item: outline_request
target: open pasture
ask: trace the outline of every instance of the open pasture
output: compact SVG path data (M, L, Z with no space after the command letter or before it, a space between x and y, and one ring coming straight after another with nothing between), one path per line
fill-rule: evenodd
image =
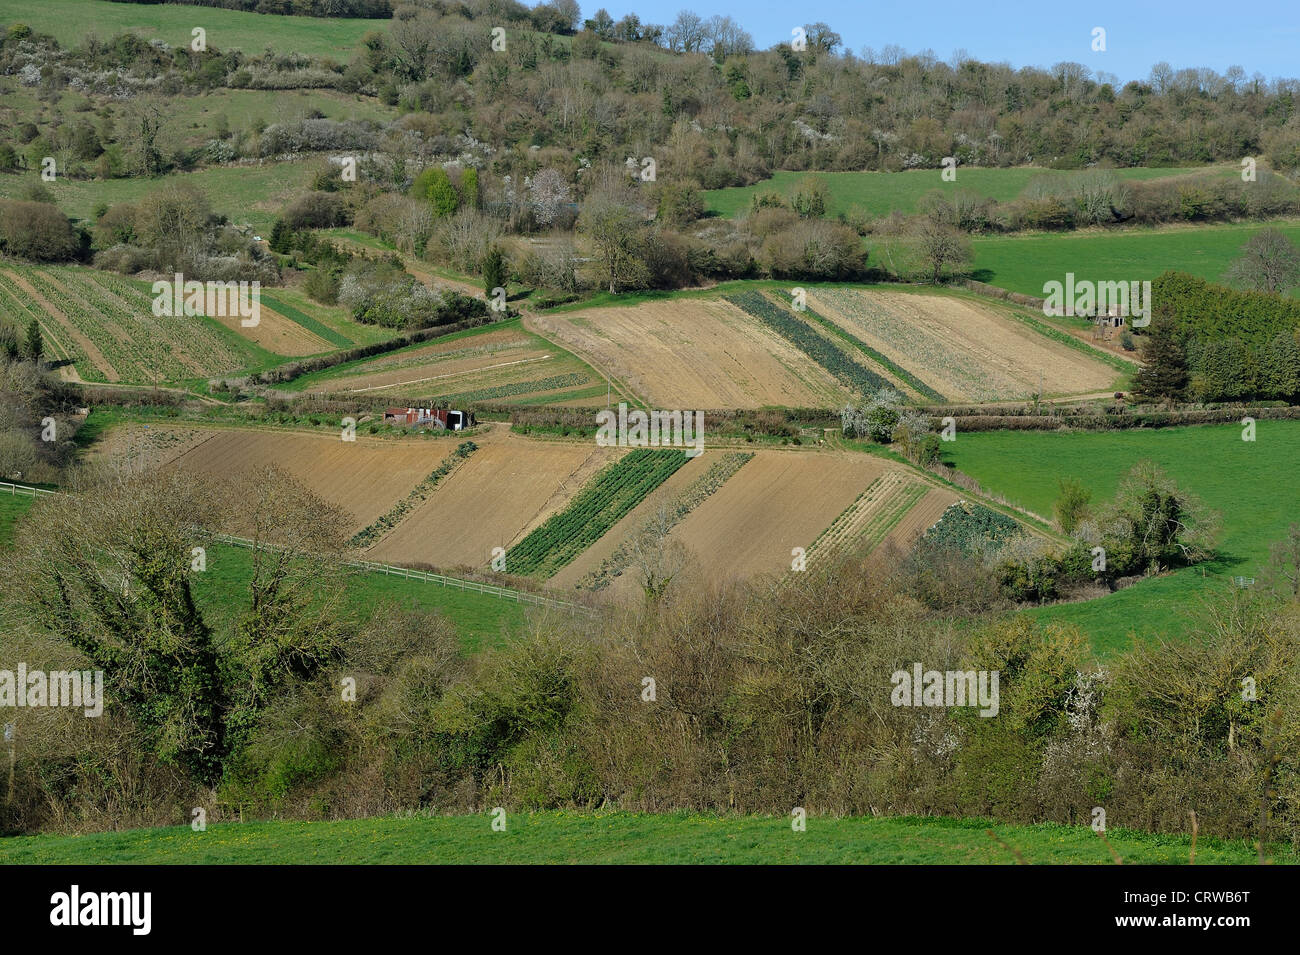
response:
M158 39L174 47L189 47L193 27L202 26L207 32L207 43L218 50L239 49L257 55L268 49L329 57L344 63L359 50L364 34L376 28L376 20L306 17L254 13L207 6L95 2L90 17L84 0L0 0L0 24L25 23L38 32L51 34L63 45L78 45L92 32L105 41L118 33L132 31L148 39Z
M1291 477L1300 470L1300 421L1259 421L1255 442L1242 441L1242 427L1237 424L1095 433L995 432L964 434L945 448L951 463L980 482L983 487L1037 513L1050 515L1061 478L1077 477L1091 490L1094 509L1112 499L1120 481L1139 460L1152 460L1220 515L1223 530L1217 558L1206 564L1147 579L1110 595L1084 602L1053 605L1030 612L1043 618L1075 623L1089 636L1100 654L1125 646L1131 634L1139 640L1182 636L1193 625L1189 615L1200 607L1199 595L1233 586L1233 577L1259 577L1273 543L1283 538L1289 525L1297 521L1300 496Z
M753 195L773 193L789 199L805 176L812 175L824 182L828 192L827 215L831 217L850 212L855 206L876 217L886 216L894 210L908 215L917 211L919 199L935 189L946 194L962 191L1003 202L1017 198L1033 180L1042 179L1050 183L1062 183L1078 172L1033 167L990 168L958 167L956 181L943 181L940 170L933 169L892 172L817 172L777 171L772 177L749 186L705 191L706 210L720 216L735 217L748 213ZM1112 170L1123 180L1144 180L1184 174L1201 170L1173 168L1130 168ZM1225 175L1237 170L1224 169Z

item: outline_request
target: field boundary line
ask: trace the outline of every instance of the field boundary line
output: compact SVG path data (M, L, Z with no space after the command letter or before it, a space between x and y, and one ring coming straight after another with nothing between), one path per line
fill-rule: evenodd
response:
M21 494L35 498L42 494L53 495L58 493L54 491L37 487L9 482L0 481L0 488L8 488L10 496L17 496Z
M546 607L594 616L596 611L577 604L509 588L423 571L370 561L353 559L344 561L345 565L371 572L434 583L449 587ZM35 498L41 495L55 495L60 492L0 480L0 491L8 489L10 496L29 495ZM264 549L276 549L266 544L258 545L254 540L225 534L213 534L214 539L235 546L251 549L259 546Z
M541 606L594 616L595 611L577 604L509 588L388 564L359 559L348 559L343 562L347 566L375 573L434 583L454 588ZM272 550L277 549L267 544L259 544L253 540L226 534L214 534L214 540L248 549L258 548Z

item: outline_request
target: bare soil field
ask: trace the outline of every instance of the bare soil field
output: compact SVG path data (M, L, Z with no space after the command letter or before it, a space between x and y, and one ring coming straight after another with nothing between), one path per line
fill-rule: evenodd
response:
M494 547L507 548L565 504L601 468L626 453L626 449L596 447L595 442L574 443L530 440L501 429L476 439L479 448L395 528L367 551L367 557L381 561L431 564L445 569L465 564L482 570L488 567Z
M840 382L784 339L735 306L717 299L685 298L670 302L649 302L633 306L585 309L578 312L531 316L535 329L609 374L657 408L679 409L754 408L769 405L837 407L850 397Z
M990 307L957 297L870 289L810 289L809 307L955 401L988 401L1026 399L1039 390L1040 374L1044 396L1071 395L1108 390L1118 377L1115 369L1065 344L1050 339Z
M595 400L583 391L596 389L604 396L603 382L579 360L516 324L509 328L491 329L445 342L436 342L387 354L323 376L304 385L302 390L315 391L388 394L412 398L446 398L458 401L545 401L551 396L572 396L578 392L586 400Z
M355 531L365 527L387 511L438 466L456 444L448 440L370 442L359 436L355 442L344 442L337 436L233 430L199 432L206 435L163 462L198 472L229 474L267 465L278 465L330 503L345 509L354 519L349 529Z
M669 537L682 543L697 557L703 579L713 582L745 578L760 574L780 574L791 570L794 547L806 548L851 504L866 487L896 465L866 455L828 452L761 451L678 525ZM611 589L617 593L629 593L632 583L625 574Z
M298 323L276 312L263 302L259 309L259 324L252 327L244 327L239 316L228 317L212 316L214 320L245 338L275 354L290 357L301 357L330 351L334 346Z

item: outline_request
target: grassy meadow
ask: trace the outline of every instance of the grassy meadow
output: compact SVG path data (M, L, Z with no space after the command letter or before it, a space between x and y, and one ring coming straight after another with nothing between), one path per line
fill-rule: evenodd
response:
M965 191L1002 202L1017 198L1033 180L1042 177L1050 181L1064 180L1078 172L1037 167L1013 167L1009 168L958 168L955 181L943 181L940 170L931 169L894 172L818 172L777 171L771 178L748 186L705 191L705 210L721 217L735 217L747 213L753 195L773 192L788 198L792 196L798 183L809 174L825 181L828 194L827 216L834 217L857 206L875 217L888 216L893 210L907 215L916 212L919 200L930 191L939 190L946 193ZM1185 168L1128 168L1112 170L1116 175L1125 180L1147 180L1199 171Z
M228 216L231 222L267 232L286 204L307 188L308 167L312 160L239 166L213 166L186 173L178 172L159 177L100 180L76 180L60 177L54 182L42 183L51 193L60 209L71 218L93 224L95 207L101 203L111 206L124 202L135 202L169 182L189 182L201 189L210 201L213 211ZM39 178L30 174L0 174L0 199L22 196L27 186Z
M500 646L523 627L530 606L502 598L384 574L358 571L349 577L344 594L349 609L361 611L383 602L442 612L455 626L463 650L467 655L489 647ZM206 572L194 575L196 596L203 609L215 619L222 619L246 591L251 574L251 554L247 549L214 543L208 550ZM0 488L0 547L7 547L12 539L15 525L32 506L32 497L10 496L5 488Z
M524 626L528 605L499 597L396 576L358 570L348 576L344 589L344 602L349 610L363 612L382 603L444 613L455 627L463 650L468 655L485 648L501 646ZM244 595L251 576L251 551L239 547L217 544L207 550L207 571L195 577L196 597L206 612L220 620Z
M22 23L41 33L51 34L64 46L79 44L89 32L104 40L121 32L132 31L148 39L159 39L174 47L189 45L194 27L206 29L208 46L218 49L239 49L255 55L266 50L293 51L312 56L330 57L346 63L360 47L361 38L371 30L387 28L385 21L268 15L209 7L163 4L118 3L96 0L92 18L88 18L85 0L0 0L0 24Z
M1091 490L1094 508L1112 499L1121 479L1137 462L1149 458L1221 516L1222 534L1216 560L1138 583L1095 600L1049 606L1027 611L1041 620L1075 623L1089 636L1096 651L1103 656L1127 645L1130 639L1178 638L1189 631L1202 594L1233 585L1233 576L1257 576L1272 546L1295 520L1300 497L1288 478L1300 468L1300 421L1260 421L1255 442L1244 442L1239 424L1089 433L992 432L961 435L949 446L949 462L979 481L983 487L1043 516L1051 516L1060 478L1077 477Z
M1044 283L1051 280L1064 282L1067 271L1075 274L1077 280L1150 280L1170 269L1182 271L1217 282L1248 240L1263 228L1276 227L1294 242L1300 242L1300 221L1285 220L1267 223L1186 226L1102 232L1094 230L1054 234L977 237L972 240L974 257L973 278L1016 292L1041 297ZM1292 296L1300 294L1300 288L1292 290Z
M198 834L186 826L68 836L16 837L0 840L0 864L689 864L1013 864L1016 851L1029 863L1114 864L1109 849L1088 827L1052 825L1011 826L970 819L899 817L848 818L808 817L806 832L793 832L789 818L680 814L599 814L550 812L509 815L505 832L493 831L491 815L393 817L325 822L268 822L215 824ZM1106 837L1126 864L1187 864L1191 839L1114 829ZM1258 859L1253 845L1203 837L1196 845L1196 864L1250 864ZM1280 852L1271 857L1274 862L1296 861Z

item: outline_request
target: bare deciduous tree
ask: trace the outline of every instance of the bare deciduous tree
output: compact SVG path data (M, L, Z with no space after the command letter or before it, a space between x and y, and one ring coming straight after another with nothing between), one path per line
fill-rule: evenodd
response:
M1300 250L1281 232L1274 228L1266 228L1253 236L1242 248L1242 254L1232 262L1224 277L1252 289L1273 293L1280 293L1300 283Z
M675 523L673 513L667 504L660 504L631 541L631 564L648 603L658 601L691 564L691 553L682 543L670 539L670 533Z

